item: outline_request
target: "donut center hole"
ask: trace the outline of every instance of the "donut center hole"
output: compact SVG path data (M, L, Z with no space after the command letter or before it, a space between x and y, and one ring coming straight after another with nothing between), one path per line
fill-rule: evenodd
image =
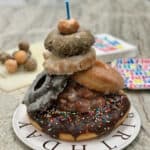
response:
M34 89L35 91L41 88L41 87L44 83L46 79L46 75L44 76L39 80Z

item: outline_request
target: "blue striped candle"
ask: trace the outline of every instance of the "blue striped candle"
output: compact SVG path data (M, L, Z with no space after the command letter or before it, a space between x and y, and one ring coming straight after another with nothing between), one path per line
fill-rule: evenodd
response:
M71 18L70 15L70 4L69 6L70 0L65 0L66 7L67 19L69 20Z

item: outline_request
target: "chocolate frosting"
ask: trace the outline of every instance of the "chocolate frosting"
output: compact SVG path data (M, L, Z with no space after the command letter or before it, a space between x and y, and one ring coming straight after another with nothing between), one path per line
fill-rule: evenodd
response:
M68 94L70 95L74 95L74 91L86 90L87 92L87 89L77 83L73 83L75 82L70 80L67 85L67 87L63 91L56 95L58 96L56 101L48 101L50 102L52 107L46 107L46 109L36 109L36 111L30 111L30 109L28 109L28 113L30 117L31 118L40 125L44 132L45 132L54 138L59 138L59 134L62 133L68 133L76 137L83 133L92 132L96 133L99 136L106 134L113 130L116 124L128 111L130 107L130 103L126 95L121 93L105 95L91 90L85 94L86 93L80 94L78 93L77 97L79 97L75 99L76 102L80 102L83 96L86 100L82 103L85 104L87 100L90 101L92 102L95 96L95 99L100 98L100 102L95 105L90 105L84 108L81 104L79 109L75 104L73 101L73 106L71 107L75 108L71 110L66 109L62 104L61 99L65 99L69 106L71 103L69 98L68 100ZM85 98L90 93L91 93L91 97L89 97ZM67 97L63 97L67 93ZM68 90L71 89L70 91Z

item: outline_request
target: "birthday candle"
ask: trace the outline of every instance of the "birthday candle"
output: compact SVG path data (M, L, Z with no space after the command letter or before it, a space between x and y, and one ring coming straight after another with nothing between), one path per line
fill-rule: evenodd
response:
M66 7L67 19L69 20L71 18L70 15L70 6L69 5L70 1L69 0L65 0Z

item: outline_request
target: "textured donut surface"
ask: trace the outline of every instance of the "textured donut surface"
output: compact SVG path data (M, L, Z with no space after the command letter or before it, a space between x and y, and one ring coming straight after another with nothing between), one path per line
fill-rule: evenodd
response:
M96 54L94 49L90 49L89 52L88 52L85 54L75 56L64 58L57 57L50 52L47 51L45 55L45 59L44 66L45 70L51 75L53 74L60 75L68 74L72 74L79 71L85 70L91 67L92 67L95 62L96 58Z
M85 71L79 72L76 73L73 77L74 80L82 85L83 85L90 89L95 90L99 92L106 93L106 94L110 93L114 93L124 88L124 83L123 79L119 73L113 68L106 64L100 61L96 61L94 65L89 69Z
M73 34L65 35L60 34L58 30L54 29L56 30L51 31L45 40L45 42L44 44L46 49L50 51L55 55L60 57L64 57L78 55L87 53L90 49L93 44L94 44L95 40L94 36L89 32L91 31L84 30L82 29L77 32Z
M67 84L67 82L68 76L60 76L52 75L54 76L49 76L47 72L44 71L36 77L36 78L30 87L25 95L23 103L27 105L27 111L33 112L39 110L43 111L52 106L52 101L56 100L59 94L63 91Z

